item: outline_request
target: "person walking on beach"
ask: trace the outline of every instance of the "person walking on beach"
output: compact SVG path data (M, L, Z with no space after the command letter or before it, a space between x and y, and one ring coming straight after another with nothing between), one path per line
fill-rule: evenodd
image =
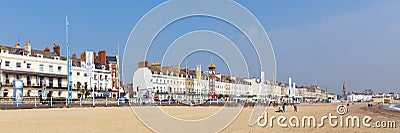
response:
M294 112L297 112L297 105L293 105L294 109Z
M282 112L286 112L285 108L286 104L287 103L283 103L282 106Z

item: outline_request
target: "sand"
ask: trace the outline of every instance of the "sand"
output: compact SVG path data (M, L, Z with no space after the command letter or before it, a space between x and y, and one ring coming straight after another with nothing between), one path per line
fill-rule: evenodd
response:
M97 107L95 108L68 108L46 109L12 110L0 110L0 118L1 132L152 132L139 121L129 107ZM399 131L400 125L400 113L381 109L377 106L368 109L366 103L362 103L348 106L349 112L345 115L358 116L362 119L366 115L373 117L371 125L375 125L375 121L396 121L396 128L367 128L362 126L359 128L352 128L340 127L332 128L325 119L325 127L285 128L280 128L275 122L273 127L248 126L248 121L253 108L244 108L236 120L221 132L236 132L241 133L246 132L395 132ZM269 107L267 111L269 116L284 116L289 119L292 115L300 118L306 115L314 115L319 123L321 117L330 114L341 116L336 113L337 104L303 104L298 106L298 112L293 112L293 107L287 106L287 113L277 113L273 112L278 108ZM221 108L219 107L177 107L160 107L167 113L179 119L194 120L203 118L212 115Z

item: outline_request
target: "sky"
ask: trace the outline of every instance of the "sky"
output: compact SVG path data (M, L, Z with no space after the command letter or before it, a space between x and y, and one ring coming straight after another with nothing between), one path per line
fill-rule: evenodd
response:
M257 0L251 1L238 0L236 1L254 14L268 34L273 46L276 58L277 73L276 77L278 81L287 82L288 77L292 77L297 85L318 85L323 89L340 94L344 80L349 91L361 91L365 89L372 89L377 92L400 92L398 85L400 62L398 58L400 54L400 1L359 0L313 1L309 0L297 1L267 1ZM66 1L53 1L49 0L27 1L0 1L0 44L11 45L17 43L19 38L21 43L30 40L33 48L42 49L46 46L52 47L54 42L62 45L62 54L66 54L65 43L65 16L69 15L70 29L70 36L71 52L79 54L87 50L107 50L107 54L112 55L117 53L119 46L121 58L123 56L124 48L131 31L140 18L153 8L166 1L155 0L149 1L116 1L94 0L80 1L76 0ZM149 49L149 61L161 61L164 49L182 34L195 30L210 30L217 31L233 40L244 53L250 55L255 51L248 47L249 44L235 27L219 20L205 17L190 17L175 22L162 31L154 41L154 46ZM229 73L228 68L219 56L204 52L191 54L182 62L181 66L187 65L192 69L198 64L202 64L204 70L212 57L218 72ZM259 77L260 68L256 67L250 71L250 76ZM248 63L252 66L256 66L255 61L250 58Z

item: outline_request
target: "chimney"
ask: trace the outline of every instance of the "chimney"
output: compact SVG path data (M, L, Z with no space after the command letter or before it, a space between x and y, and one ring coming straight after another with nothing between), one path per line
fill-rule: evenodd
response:
M101 64L106 66L107 65L106 62L106 51L104 50L102 50L98 52L98 60Z
M60 56L60 48L59 44L55 43L53 47L53 51L59 56Z
M81 53L80 59L82 60L80 61L85 61L86 63L86 52L82 52L84 53Z
M148 61L141 61L139 62L138 63L138 68L148 67Z
M93 56L94 62L100 62L99 58L98 57L96 54L96 52L93 52L93 55L94 57Z
M18 42L16 45L15 43L15 48L20 48L20 44Z
M43 51L46 52L50 52L50 48L47 46L46 46Z
M77 57L75 53L72 54L72 59L77 59Z

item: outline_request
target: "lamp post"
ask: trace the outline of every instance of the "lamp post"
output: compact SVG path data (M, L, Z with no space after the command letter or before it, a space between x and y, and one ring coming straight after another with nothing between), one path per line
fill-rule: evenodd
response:
M92 98L93 102L92 100L92 105L94 108L95 104L95 92L94 87L91 87L92 91ZM90 83L92 86L91 82L92 78L93 78L91 73L90 75Z

